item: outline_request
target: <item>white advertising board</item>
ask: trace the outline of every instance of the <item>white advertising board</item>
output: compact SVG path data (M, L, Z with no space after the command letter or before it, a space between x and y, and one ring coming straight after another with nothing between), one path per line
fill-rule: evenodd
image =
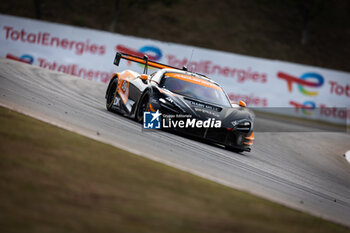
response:
M204 74L221 84L232 100L237 101L241 99L245 101L249 107L268 107L278 112L280 107L285 107L295 109L291 114L301 117L312 118L332 122L350 124L350 73L310 66L246 56L230 53L171 43L76 27L5 15L0 14L0 56L24 62L45 68L66 73L95 81L107 83L111 77L113 73L126 69L142 72L142 67L138 64L123 61L119 67L112 65L116 51L125 52L142 56L146 53L152 60L181 68L184 64L189 70Z

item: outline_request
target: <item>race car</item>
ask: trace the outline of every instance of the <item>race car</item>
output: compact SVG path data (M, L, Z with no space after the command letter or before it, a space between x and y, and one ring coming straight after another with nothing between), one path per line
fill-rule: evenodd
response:
M144 65L144 72L141 74L130 70L126 70L119 73L115 73L110 81L105 94L107 111L117 112L142 123L144 119L145 113L155 112L163 117L163 125L172 130L178 131L184 134L197 137L213 143L220 144L231 150L238 152L246 151L250 151L254 138L253 125L254 127L254 113L246 108L246 104L242 101L235 103L231 102L225 92L219 84L204 75L189 71L184 66L182 69L149 60L147 56L141 57L129 54L117 52L114 61L114 65L119 66L121 59L125 59L129 62L136 62ZM147 76L148 67L158 68L157 71ZM183 121L187 121L182 128L180 124L174 124L175 121Z

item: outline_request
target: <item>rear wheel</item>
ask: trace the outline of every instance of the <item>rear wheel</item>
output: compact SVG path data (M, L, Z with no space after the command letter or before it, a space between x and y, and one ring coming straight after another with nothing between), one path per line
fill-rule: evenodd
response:
M149 109L149 95L147 92L146 95L145 93L140 101L136 115L136 119L138 122L142 122L143 120L143 113Z
M116 79L114 79L111 84L107 95L106 103L106 107L108 111L113 111L112 107L116 97L117 93L117 88L118 80Z

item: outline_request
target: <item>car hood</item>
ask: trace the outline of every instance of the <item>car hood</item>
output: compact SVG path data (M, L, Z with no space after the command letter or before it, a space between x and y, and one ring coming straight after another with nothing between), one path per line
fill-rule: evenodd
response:
M175 106L180 110L179 113L184 114L189 114L193 117L198 119L205 120L212 118L223 121L221 126L231 128L236 124L242 121L248 121L253 123L254 119L254 113L247 108L238 106L236 107L225 107L211 103L209 103L195 99L172 93L168 93L167 96L168 96L167 101L172 102L171 104Z

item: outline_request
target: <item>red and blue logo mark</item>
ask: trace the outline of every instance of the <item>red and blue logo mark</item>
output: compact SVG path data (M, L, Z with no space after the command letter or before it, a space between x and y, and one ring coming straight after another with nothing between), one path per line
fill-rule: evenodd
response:
M6 58L22 62L29 64L33 64L34 60L33 56L26 54L21 55L23 56L18 57L14 55L10 54L8 54L7 53Z
M306 101L302 103L303 104L294 101L290 101L290 105L294 106L297 113L300 108L301 110L301 112L306 115L312 115L312 111L317 108L316 107L316 106L315 102L311 101Z
M157 61L161 59L163 55L161 50L158 48L154 46L144 46L139 49L140 50L135 50L127 47L123 45L117 45L116 48L116 50L123 53L127 53L135 56L142 57L145 55L147 55L151 61Z
M308 72L310 73L305 73L298 78L283 72L278 72L277 75L278 78L286 80L288 87L289 92L292 92L292 83L296 83L298 88L301 93L307 96L314 96L318 95L318 92L314 91L310 91L305 88L306 87L314 88L318 88L322 86L324 83L324 79L320 74L316 73ZM310 79L314 80L315 81L310 81Z

